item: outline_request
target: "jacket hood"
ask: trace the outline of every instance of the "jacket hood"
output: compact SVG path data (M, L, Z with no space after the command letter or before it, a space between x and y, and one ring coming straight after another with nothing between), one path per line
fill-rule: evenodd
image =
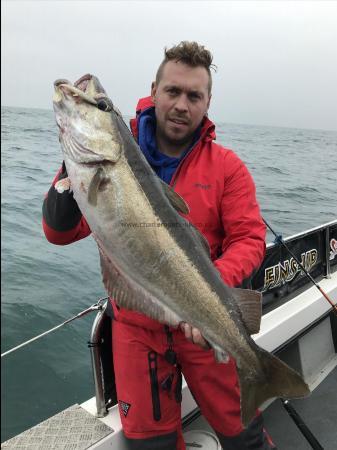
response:
M140 98L137 104L136 111L136 117L130 120L130 125L132 133L138 141L138 116L145 110L149 108L154 108L154 104L151 96ZM206 115L202 122L201 135L203 139L207 141L216 139L215 129L215 125Z

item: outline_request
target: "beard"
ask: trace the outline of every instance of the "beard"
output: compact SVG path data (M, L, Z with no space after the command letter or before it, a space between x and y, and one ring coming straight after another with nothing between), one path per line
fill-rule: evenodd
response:
M169 133L164 129L162 129L157 123L156 131L156 135L159 136L161 140L165 142L167 145L178 148L187 148L193 140L194 136L194 134L196 130L190 131L190 130L185 134L179 136L179 134L174 135L176 134L173 132Z

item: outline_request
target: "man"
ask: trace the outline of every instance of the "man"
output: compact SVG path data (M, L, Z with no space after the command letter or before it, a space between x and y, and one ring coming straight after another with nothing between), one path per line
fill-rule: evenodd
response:
M201 231L209 242L213 263L228 286L238 286L245 283L262 262L265 250L265 229L256 200L254 183L245 165L232 151L215 143L215 125L206 117L211 99L212 79L211 75L212 55L208 50L194 42L183 42L165 52L165 57L159 68L151 89L151 97L140 100L137 109L137 117L131 121L131 129L149 163L160 178L171 185L184 198L190 209L187 219ZM243 429L240 418L240 396L235 365L232 359L226 364L216 362L212 351L198 329L182 323L180 329L172 329L135 311L125 310L112 301L114 313L113 336L113 353L117 392L123 429L130 449L183 450L185 446L182 436L180 410L182 372L203 414L216 432L224 449L247 449L265 450L271 448L263 429L262 416L258 413L247 429ZM67 244L87 236L90 230L69 190L59 195L52 185L43 205L43 225L47 239L56 244ZM53 182L67 176L64 165Z

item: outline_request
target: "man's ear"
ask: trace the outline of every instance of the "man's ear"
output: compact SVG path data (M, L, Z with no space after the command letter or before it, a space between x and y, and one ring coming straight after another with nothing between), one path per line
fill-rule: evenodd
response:
M155 97L157 88L156 83L154 80L151 85L151 95L153 103L155 101Z
M207 108L206 113L207 115L208 111L210 105L212 94L210 94L209 97L207 104Z

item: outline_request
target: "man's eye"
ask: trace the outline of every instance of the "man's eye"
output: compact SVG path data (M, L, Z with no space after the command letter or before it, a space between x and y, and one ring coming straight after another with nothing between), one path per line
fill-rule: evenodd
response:
M198 101L200 99L200 95L198 94L190 94L189 97L191 101Z
M168 91L169 95L177 95L178 94L178 90L176 89L169 89Z

